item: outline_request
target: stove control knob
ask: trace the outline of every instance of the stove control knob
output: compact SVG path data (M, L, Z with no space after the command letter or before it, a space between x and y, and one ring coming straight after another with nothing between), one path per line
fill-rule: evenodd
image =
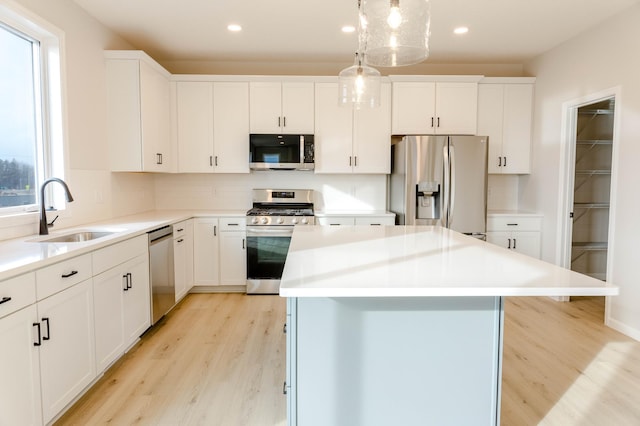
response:
M263 224L267 224L268 222L268 218L264 217L262 218L261 218L260 222Z
M278 218L277 221L278 224L282 224L284 223L284 219L282 218Z
M258 218L255 217L251 219L251 223L253 224L257 224L258 222Z
M298 219L297 218L293 218L291 222L292 222L292 224L296 225L298 223Z
M301 223L306 225L309 222L307 218L303 218L301 221Z

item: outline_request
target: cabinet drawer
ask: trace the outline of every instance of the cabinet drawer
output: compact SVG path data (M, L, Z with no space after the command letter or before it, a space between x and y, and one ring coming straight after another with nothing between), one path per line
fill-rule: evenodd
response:
M51 295L61 291L85 280L92 276L92 265L91 254L86 254L41 269L36 271L36 291L37 299L41 300Z
M123 263L134 257L144 254L148 254L148 237L146 234L100 249L92 253L93 271L94 276L99 274L113 267Z
M395 225L395 218L391 216L359 216L355 218L355 225L370 225L374 226L387 225Z
M29 273L20 276L8 279L4 281L0 282L0 318L31 304L35 303L36 299L35 273Z
M173 224L173 236L174 240L176 238L183 237L186 231L187 225L186 227L187 221L182 221Z
M326 216L324 217L318 217L316 222L320 225L327 226L354 225L355 223L355 218L351 216Z
M224 218L224 217L219 219L220 231L241 231L245 230L246 219L243 215L242 217Z
M489 216L487 220L487 231L541 231L541 218L528 216L524 217L518 216L505 216L493 217Z

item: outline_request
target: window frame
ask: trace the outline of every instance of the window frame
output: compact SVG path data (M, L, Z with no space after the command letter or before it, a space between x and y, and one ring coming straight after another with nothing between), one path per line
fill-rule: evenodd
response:
M0 23L10 31L33 42L34 99L35 103L34 120L36 124L36 180L35 185L36 197L35 204L0 208L0 218L37 211L40 203L39 187L46 179L53 176L64 179L65 171L66 121L64 75L64 33L56 27L14 2L4 0L0 5ZM56 192L49 186L45 195L48 205L52 205L62 211L67 202L62 193Z

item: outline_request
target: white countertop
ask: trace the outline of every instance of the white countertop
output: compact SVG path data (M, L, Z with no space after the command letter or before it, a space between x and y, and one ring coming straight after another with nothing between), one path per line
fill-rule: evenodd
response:
M413 297L436 296L555 296L618 295L618 288L590 277L439 227L385 226L381 227L359 226L325 227L295 227L280 286L280 295L284 297Z
M0 242L0 281L15 276L95 250L140 235L157 228L194 217L235 216L245 217L246 211L185 211L154 211L92 223L70 228L62 229L51 228L48 236L33 235ZM42 239L88 229L92 230L114 231L112 235L86 242L62 243L42 243L37 241Z

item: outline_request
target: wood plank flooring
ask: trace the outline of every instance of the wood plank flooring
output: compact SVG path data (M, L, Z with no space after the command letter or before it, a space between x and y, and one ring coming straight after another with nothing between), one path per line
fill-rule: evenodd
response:
M285 337L282 331L285 315L285 300L276 296L248 296L237 294L193 294L187 296L169 315L145 335L133 349L106 372L103 378L58 421L55 425L273 425L286 425L286 400L282 390L285 373ZM603 305L601 298L579 298L569 303L559 303L546 298L507 298L505 310L505 335L501 416L503 425L640 425L640 344L602 325Z

